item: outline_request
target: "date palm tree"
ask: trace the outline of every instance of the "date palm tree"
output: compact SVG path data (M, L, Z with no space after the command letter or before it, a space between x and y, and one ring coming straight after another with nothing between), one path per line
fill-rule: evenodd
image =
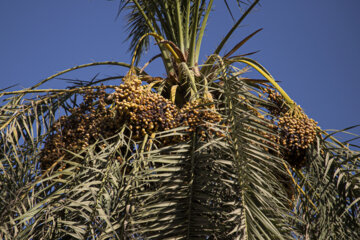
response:
M199 62L200 50L208 18L213 7L213 0L121 0L120 10L128 13L129 35L133 57L131 63L101 62L80 65L51 76L32 87L17 91L1 90L2 103L0 113L0 235L2 239L360 239L360 164L358 147L350 142L340 142L331 134L319 128L285 92L266 69L246 55L234 55L241 46L260 30L244 38L224 54L223 48L233 33L260 0L245 3L238 1L244 11L210 56L203 63ZM67 89L41 89L43 84L67 72L99 65L111 65L128 68L126 76L87 81L75 81ZM150 38L154 38L161 52L141 68L137 65L144 49L148 46ZM158 77L147 74L145 67L155 58L161 58L167 77ZM264 79L246 78L248 68L254 68ZM120 86L106 84L112 79L122 79Z

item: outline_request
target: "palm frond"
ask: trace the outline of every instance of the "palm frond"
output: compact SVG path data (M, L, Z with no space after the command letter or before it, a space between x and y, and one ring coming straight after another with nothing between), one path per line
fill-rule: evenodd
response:
M360 152L348 148L344 145L319 137L317 145L310 152L312 161L307 168L302 171L302 173L297 173L300 182L305 190L311 197L315 203L318 211L305 211L305 209L311 209L309 202L305 199L299 200L294 211L304 219L305 224L301 226L304 234L310 238L321 239L335 238L338 239L354 239L359 238L359 209L360 193L359 188L360 183L359 179L360 159Z
M289 218L288 211L289 200L285 189L287 177L285 170L282 166L281 159L270 153L271 143L262 135L267 134L275 134L271 127L271 123L265 119L261 119L250 109L259 109L260 106L264 106L264 102L251 93L257 90L252 88L236 77L233 77L230 70L224 77L224 96L227 116L230 123L230 128L228 131L231 138L228 147L224 149L224 153L228 153L229 157L233 159L239 186L238 198L234 204L236 207L233 212L233 216L237 221L233 232L237 238L262 239L283 239L290 238L292 230L291 226L287 224ZM245 106L251 102L250 106Z

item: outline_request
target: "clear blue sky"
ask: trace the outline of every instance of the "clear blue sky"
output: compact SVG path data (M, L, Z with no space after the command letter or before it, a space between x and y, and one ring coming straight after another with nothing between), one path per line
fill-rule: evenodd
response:
M360 83L360 76L358 72L360 65L360 16L357 12L360 7L360 0L272 1L263 1L236 32L232 41L225 50L230 50L232 45L258 28L265 28L242 48L239 53L262 50L253 57L264 65L293 99L304 108L308 115L318 121L323 129L339 129L360 123L360 103L359 99ZM97 61L130 61L130 54L127 50L128 46L124 41L127 34L125 30L126 24L124 15L115 21L119 1L93 0L63 0L59 1L39 0L0 0L0 89L16 83L17 89L28 87L57 72L76 65ZM221 0L215 0L215 12L210 18L202 49L203 56L210 54L232 24L232 20L226 11ZM69 78L88 79L96 73L101 72L103 77L124 73L125 69L110 67L100 67L90 71L74 72L65 76ZM53 81L46 87L57 88L64 87L64 81ZM143 59L149 59L158 51L155 45ZM155 72L160 74L159 64L154 64ZM238 10L234 9L233 14L237 14Z

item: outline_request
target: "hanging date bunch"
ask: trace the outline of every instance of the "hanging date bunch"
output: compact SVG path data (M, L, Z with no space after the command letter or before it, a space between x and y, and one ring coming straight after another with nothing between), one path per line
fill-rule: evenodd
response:
M153 91L147 86L142 84L136 75L128 74L123 80L123 84L116 86L111 86L114 90L113 94L105 91L107 87L103 86L97 89L86 90L83 96L84 101L77 108L71 109L69 116L62 116L52 125L52 133L45 141L45 145L40 160L43 171L47 169L58 159L63 156L67 159L71 159L75 156L69 152L77 153L100 140L108 138L120 131L125 123L129 128L124 132L135 141L141 141L146 135L150 136L154 133L168 130L179 127L188 127L187 132L194 132L197 128L201 129L202 138L205 138L207 132L210 134L218 134L211 129L209 124L220 122L221 118L219 114L206 106L205 101L201 99L186 103L180 110L172 101ZM189 137L172 137L164 138L156 144L165 145L187 140L190 138Z
M104 138L111 136L118 127L119 129L121 122L119 121L112 121L112 113L106 107L105 99L106 95L105 88L103 85L101 88L95 89L88 89L83 94L84 101L76 108L70 109L70 115L66 116L61 116L52 126L51 132L45 140L45 144L40 156L41 168L44 170L48 169L54 162L62 157L69 160L75 156L70 153L77 153L94 143L101 136ZM56 167L62 169L63 165Z
M189 126L188 132L194 132L195 130L199 130L200 138L205 139L207 133L213 136L224 136L220 132L215 130L211 129L211 125L214 123L219 123L222 119L220 115L215 110L211 108L211 104L210 100L206 99L200 99L187 103L180 109L179 113L181 120L183 126ZM210 106L206 107L203 106Z
M263 91L267 97L268 100L272 102L274 106L267 108L273 116L279 135L279 142L282 147L280 150L284 157L289 163L292 166L296 168L300 168L306 164L307 160L306 151L315 141L317 132L317 122L307 116L300 107L296 105L292 108L289 107L280 93L271 88L264 88Z

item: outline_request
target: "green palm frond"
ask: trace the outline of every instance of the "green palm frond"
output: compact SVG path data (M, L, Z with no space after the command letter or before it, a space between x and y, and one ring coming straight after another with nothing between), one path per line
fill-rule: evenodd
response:
M311 238L320 239L327 239L331 238L338 239L358 239L360 232L358 231L360 224L359 218L360 184L359 179L360 155L360 151L351 150L332 141L320 139L319 137L317 145L310 152L312 161L301 173L297 172L296 174L303 189L313 200L317 207L318 211L304 211L304 209L311 209L309 202L305 199L300 200L296 205L295 212L299 214L303 218L305 223L301 226L303 231Z
M232 153L231 158L235 159L235 164L239 187L239 192L237 196L242 197L235 202L239 205L234 211L238 223L235 229L237 234L238 238L261 239L285 239L290 237L291 227L287 225L288 217L288 206L289 200L282 182L286 175L285 169L281 166L281 160L268 152L272 147L263 135L264 133L274 134L270 124L267 120L259 118L251 109L257 105L263 105L263 101L250 93L255 90L236 77L231 77L231 71L224 81L224 97L227 108L227 116L230 122L230 131L231 141L229 146L224 149L224 153ZM249 102L244 105L244 99Z
M161 35L167 40L172 42L180 48L183 53L189 55L189 65L192 66L198 61L201 45L208 18L213 6L213 1L211 0L209 2L201 0L191 1L181 1L177 0L167 1L160 0L144 1L121 1L119 13L126 9L129 13L127 18L129 25L128 29L130 33L128 37L131 40L130 49L134 51L139 39L146 34L152 32ZM137 58L140 57L146 46L148 46L149 40L145 39L139 46L139 53ZM228 39L231 34L230 32L225 41ZM167 56L162 57L167 58Z

